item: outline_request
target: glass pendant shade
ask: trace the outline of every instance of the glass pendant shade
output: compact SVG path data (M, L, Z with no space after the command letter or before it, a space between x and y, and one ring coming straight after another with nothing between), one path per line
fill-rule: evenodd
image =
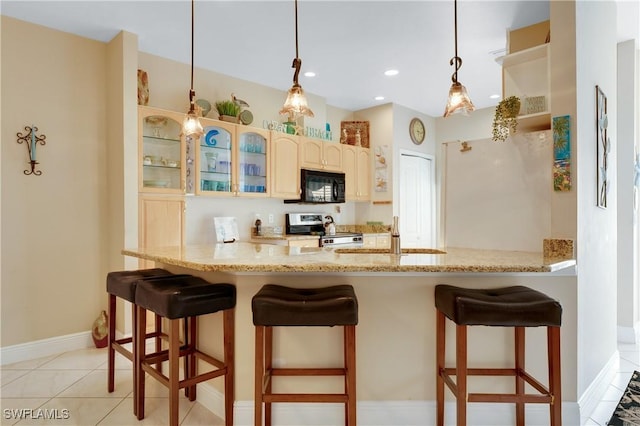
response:
M279 113L282 115L286 115L295 117L300 116L314 117L314 114L308 106L307 100L301 85L295 84L289 89L287 98L282 108Z
M193 104L192 105L190 111L187 113L183 122L183 132L186 138L190 136L194 138L198 138L202 136L204 132L202 125L195 111Z
M449 91L448 101L444 113L444 117L447 117L452 114L459 113L467 115L476 109L470 99L465 86L458 82L454 82Z

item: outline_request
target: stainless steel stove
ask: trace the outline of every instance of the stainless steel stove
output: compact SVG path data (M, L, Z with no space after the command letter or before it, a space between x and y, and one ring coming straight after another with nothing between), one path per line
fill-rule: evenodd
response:
M362 247L363 243L363 238L362 233L337 232L333 235L326 235L325 230L325 219L331 217L321 213L286 213L286 233L296 235L320 235L320 246L325 247L339 246L344 248L349 247Z

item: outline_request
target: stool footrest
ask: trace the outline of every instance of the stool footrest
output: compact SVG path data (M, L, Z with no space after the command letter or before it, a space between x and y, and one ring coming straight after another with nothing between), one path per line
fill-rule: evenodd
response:
M520 395L516 394L496 394L472 393L468 393L468 402L487 402L510 403L551 403L553 400L551 396L547 395L542 395L524 394Z
M346 375L346 368L273 368L266 373L272 376L342 376Z
M267 394L263 395L263 402L268 403L291 402L301 402L324 403L336 402L337 403L346 403L349 397L345 394L293 394Z

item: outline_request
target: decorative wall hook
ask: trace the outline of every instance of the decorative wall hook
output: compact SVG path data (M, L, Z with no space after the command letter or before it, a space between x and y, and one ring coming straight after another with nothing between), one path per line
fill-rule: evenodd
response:
M24 142L27 147L29 156L29 163L31 167L31 170L25 169L23 174L28 175L33 174L38 176L42 174L42 171L38 170L35 170L36 165L39 164L36 160L36 147L39 142L42 146L47 145L45 141L46 137L45 135L38 136L36 135L38 128L32 125L31 127L27 126L23 129L28 132L24 135L21 133L17 133L17 143L21 144Z

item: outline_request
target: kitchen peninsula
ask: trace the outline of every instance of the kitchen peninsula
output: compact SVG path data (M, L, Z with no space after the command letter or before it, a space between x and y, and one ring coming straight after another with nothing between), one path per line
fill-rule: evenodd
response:
M238 242L234 243L194 246L124 249L122 254L152 261L173 272L198 275L213 283L225 282L237 285L236 332L236 411L239 424L250 423L253 397L254 335L250 298L265 284L278 284L296 287L314 287L342 284L353 284L359 302L359 323L357 327L357 368L359 424L398 424L399 419L407 419L402 424L428 424L435 418L435 312L433 294L435 284L448 284L479 288L513 285L527 285L558 299L563 307L562 344L562 364L563 394L565 400L576 401L576 381L575 356L576 310L575 263L571 245L569 253L545 239L545 253L516 252L457 248L406 250L407 254L395 256L378 250L292 247ZM275 350L274 361L280 365L295 366L310 360L331 366L341 362L335 351L326 351L326 346L342 346L342 334L338 329L315 330L312 337L305 334L304 328L278 330L287 351ZM479 327L470 334L470 362L511 365L512 332L502 328ZM546 335L543 330L534 329L527 333L527 369L546 383ZM219 351L221 346L216 316L201 322L200 341L205 350ZM341 407L323 404L314 406L325 425L340 422ZM216 402L220 400L219 384L214 381L208 387L211 391L198 394L203 404L219 414ZM501 382L479 382L490 389L510 390L513 381ZM568 403L564 406L566 425L578 413L577 404ZM342 383L327 377L318 390L330 392ZM274 406L284 416L296 416L295 408ZM532 408L546 417L548 408L540 405ZM509 404L497 405L498 411L511 409ZM453 350L446 355L452 360Z

